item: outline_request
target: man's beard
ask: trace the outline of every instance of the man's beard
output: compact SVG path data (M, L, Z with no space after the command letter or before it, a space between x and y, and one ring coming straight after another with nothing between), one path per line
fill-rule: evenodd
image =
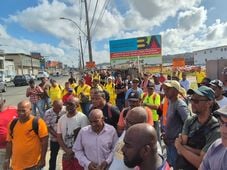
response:
M128 159L124 157L124 161L125 165L129 168L134 168L136 166L140 165L142 162L143 161L139 154L136 154L133 158L132 160L128 160Z

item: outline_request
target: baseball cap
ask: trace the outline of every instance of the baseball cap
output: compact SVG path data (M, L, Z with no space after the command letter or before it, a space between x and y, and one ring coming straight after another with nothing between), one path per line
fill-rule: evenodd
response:
M214 115L217 115L227 117L227 105L224 106L219 109L215 111L214 110Z
M157 78L161 76L159 75L161 74L157 73L153 75L153 77L157 77Z
M183 93L183 89L180 85L178 81L174 80L168 80L163 83L163 84L168 87L172 87L176 89L177 91L181 93L182 91Z
M155 84L154 86L154 83L150 82L147 84L147 88L154 88Z
M139 79L137 78L135 78L131 81L134 82L138 83L139 81Z
M128 96L128 100L133 101L138 101L140 98L140 96L138 92L136 91L132 91L134 92L130 92Z
M217 79L215 80L210 81L209 85L221 88L223 87L223 82L220 80Z
M196 90L190 89L187 91L187 95L188 94L190 95L195 94L206 97L211 100L214 100L215 98L215 92L209 87L205 86L201 86Z
M74 89L70 88L69 87L68 92L73 92L73 90Z

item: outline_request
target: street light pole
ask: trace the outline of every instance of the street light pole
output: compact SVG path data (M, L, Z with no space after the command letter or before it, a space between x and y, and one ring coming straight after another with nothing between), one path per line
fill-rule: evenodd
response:
M80 47L81 51L80 49L81 53L81 59L82 65L82 69L84 69L84 60L83 51L81 39L81 36L79 34Z
M92 62L93 61L92 54L91 40L90 31L89 21L88 12L87 4L87 0L84 0L85 6L86 21L87 29L87 38L88 42L89 56L89 61Z

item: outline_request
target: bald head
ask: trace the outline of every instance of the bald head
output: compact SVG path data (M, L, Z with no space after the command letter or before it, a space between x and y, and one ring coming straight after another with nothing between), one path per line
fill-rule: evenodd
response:
M26 100L24 100L18 103L17 111L18 115L20 121L25 122L29 119L31 112L32 114L32 109L30 101Z
M128 112L125 119L126 121L126 130L131 126L135 124L142 123L148 122L147 121L147 111L142 107L136 107L132 109L128 111Z
M143 146L147 144L150 144L152 146L156 146L157 140L157 135L155 129L150 125L146 123L140 123L132 126L128 129L126 133L126 137L132 138L131 139L138 147Z
M126 118L131 118L135 119L138 123L143 123L147 122L147 112L144 107L138 106L140 107L136 107L130 110L127 114Z
M53 105L54 106L58 106L63 105L63 104L62 100L54 100Z
M133 125L126 131L126 133L124 138L124 142L125 144L122 149L122 150L124 157L124 162L127 167L132 168L136 166L142 167L144 167L140 169L149 169L149 167L154 166L154 161L156 157L157 159L157 135L155 129L150 125L146 123L141 123Z
M102 118L103 118L103 114L102 110L98 109L94 109L90 112L89 117L89 119L94 118L99 118L97 119Z
M29 107L31 108L31 102L28 100L22 100L22 101L18 103L18 107L22 107L20 106L26 107L24 106Z
M91 125L92 130L96 133L97 133L97 134L101 132L104 127L104 118L102 110L98 109L94 109L90 112L89 116L89 120Z
M53 109L55 113L58 113L62 110L63 104L62 100L55 100L53 103Z

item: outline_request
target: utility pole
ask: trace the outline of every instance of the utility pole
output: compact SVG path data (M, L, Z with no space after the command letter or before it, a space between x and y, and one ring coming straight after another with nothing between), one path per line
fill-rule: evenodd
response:
M79 35L80 48L81 60L82 65L82 69L84 69L84 62L83 49L82 45L81 36Z
M93 61L92 54L91 40L90 31L89 20L88 11L87 4L87 0L84 0L85 6L86 21L87 29L87 36L88 44L89 56L89 60L90 62Z

